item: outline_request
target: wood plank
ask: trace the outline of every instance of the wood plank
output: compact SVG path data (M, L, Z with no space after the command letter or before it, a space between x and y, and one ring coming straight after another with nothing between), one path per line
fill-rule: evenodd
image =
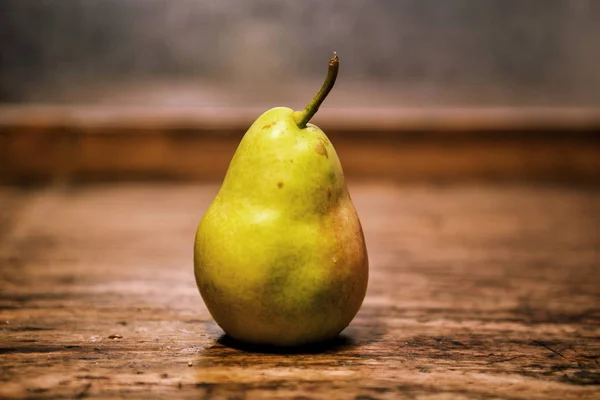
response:
M324 129L336 147L348 176L352 178L384 178L404 181L419 180L494 180L600 182L600 112L593 109L506 109L472 110L328 110L321 119L314 121ZM259 111L251 109L230 110L216 109L133 109L60 107L0 107L0 182L128 180L135 179L220 180L224 175L230 160L243 134Z
M391 133L395 135L399 132L432 132L541 131L567 130L572 131L597 131L600 126L600 107L532 107L421 107L417 108L397 107L323 107L314 118L314 123L329 129L358 132L373 131ZM245 130L257 117L270 107L263 107L155 106L139 106L125 105L120 107L101 105L5 105L0 105L0 127L13 127L36 128L58 127L84 130L90 128L101 129L132 128L160 130L167 129L195 129L221 131Z
M38 189L1 188L0 193L0 221L10 221L0 242L0 398L164 398L453 399L594 399L600 388L600 280L599 253L600 191L595 187L550 185L430 184L398 185L364 181L350 187L364 226L370 256L371 276L365 304L342 338L325 346L303 349L297 353L266 353L230 342L212 321L194 285L191 252L195 226L217 191L217 185L149 184L92 185Z

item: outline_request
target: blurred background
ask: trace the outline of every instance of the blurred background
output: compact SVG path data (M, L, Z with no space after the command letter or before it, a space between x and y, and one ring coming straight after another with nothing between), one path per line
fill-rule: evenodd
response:
M300 106L322 81L327 58L336 49L343 61L341 83L329 103L343 106L570 105L600 105L600 5L592 0L479 0L459 0L448 2L433 0L343 0L288 2L265 0L224 0L220 1L184 0L3 0L1 6L2 74L0 84L0 99L4 102L227 106L246 106L259 102L267 105L286 100Z
M69 179L160 177L218 179L223 175L237 142L250 123L262 112L275 105L301 109L320 87L333 49L341 58L341 70L337 85L314 120L339 144L342 158L348 158L347 173L355 177L434 178L480 177L597 179L597 132L600 125L600 3L592 0L454 0L338 0L290 2L260 0L3 0L0 4L0 162L3 180L43 180L59 176Z

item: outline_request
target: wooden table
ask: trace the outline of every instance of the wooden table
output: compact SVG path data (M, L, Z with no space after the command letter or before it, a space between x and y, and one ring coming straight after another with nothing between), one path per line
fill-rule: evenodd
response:
M448 185L353 182L350 188L363 223L370 256L371 274L368 293L361 311L340 339L331 344L290 353L270 353L232 343L212 321L195 287L192 265L192 244L196 226L219 186L163 183L96 185L31 189L3 187L0 193L0 398L213 398L236 399L274 398L289 399L600 399L600 192L599 188L513 184L458 184Z

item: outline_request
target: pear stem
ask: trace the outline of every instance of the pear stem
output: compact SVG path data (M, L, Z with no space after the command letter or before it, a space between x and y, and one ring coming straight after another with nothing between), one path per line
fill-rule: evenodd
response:
M303 111L296 112L294 116L298 126L300 129L304 129L309 121L314 116L334 85L336 80L339 68L339 59L335 51L333 56L329 61L329 67L327 76L321 88L317 94L306 107Z

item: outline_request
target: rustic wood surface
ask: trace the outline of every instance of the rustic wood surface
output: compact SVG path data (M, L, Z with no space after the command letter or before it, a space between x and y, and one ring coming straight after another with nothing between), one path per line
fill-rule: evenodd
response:
M329 344L286 353L262 348L249 348L227 339L209 316L196 289L192 269L192 243L196 225L217 190L217 185L147 184L96 185L31 189L3 187L0 193L0 398L213 398L236 399L274 398L317 399L600 399L600 191L596 186L446 185L357 182L349 186L363 222L371 261L369 291L361 311L339 340Z

